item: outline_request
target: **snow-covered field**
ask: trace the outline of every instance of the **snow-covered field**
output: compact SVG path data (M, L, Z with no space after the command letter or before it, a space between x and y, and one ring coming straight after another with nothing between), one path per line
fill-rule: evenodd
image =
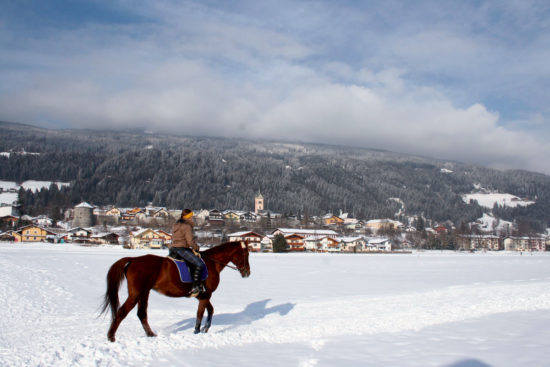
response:
M464 202L468 203L472 200L476 200L480 206L486 207L492 209L495 203L501 206L513 207L522 206L526 206L534 204L534 201L524 200L513 195L504 193L472 193L463 195Z
M164 255L165 251L128 250L102 247L87 248L70 245L0 243L0 366L322 366L442 366L465 367L498 366L550 366L550 254L421 252L410 254L372 255L316 254L251 254L251 277L243 280L238 273L230 269L223 270L220 287L211 300L216 310L210 333L193 335L193 327L197 301L188 299L173 299L152 293L149 304L149 322L159 336L155 338L146 337L134 310L120 326L115 344L106 340L109 318L95 318L105 287L105 276L110 264L124 256L137 256L149 252Z
M49 188L52 182L50 181L44 181L28 180L19 185L15 182L9 181L4 181L0 180L0 187L5 191L14 189L19 190L20 187L22 187L26 190L31 190L34 192L39 191L43 188ZM18 193L4 192L0 194L0 204L6 204L10 205L18 200ZM64 186L68 186L71 184L64 182L53 182L60 188Z

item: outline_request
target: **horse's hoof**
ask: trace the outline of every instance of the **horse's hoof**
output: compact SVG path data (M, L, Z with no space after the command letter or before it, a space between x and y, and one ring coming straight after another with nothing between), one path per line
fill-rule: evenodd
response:
M209 327L205 327L207 326L203 327L201 331L204 333L207 333L209 329Z
M114 336L108 336L108 340L111 342L115 342L115 340L116 340Z
M194 334L196 334L200 333L200 329L194 329Z
M158 335L156 333L152 332L151 333L147 333L147 336L150 337L155 337Z

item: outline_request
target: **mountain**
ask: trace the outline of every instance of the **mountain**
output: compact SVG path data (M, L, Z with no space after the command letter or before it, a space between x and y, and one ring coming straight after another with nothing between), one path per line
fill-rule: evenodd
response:
M254 196L260 190L266 200L266 208L285 214L316 215L345 212L359 219L394 218L398 215L419 215L438 221L450 220L457 224L472 221L491 209L479 206L477 202L465 203L462 195L478 191L507 193L536 203L528 206L492 207L493 213L503 219L528 222L533 228L544 230L550 221L550 177L542 174L518 170L503 171L462 163L375 150L326 145L167 135L135 131L56 130L12 123L1 123L0 152L15 152L0 157L0 179L21 182L29 179L72 182L70 187L39 195L26 194L25 204L35 206L39 200L46 207L51 199L60 207L71 206L83 200L99 205L140 206L150 204L172 208L184 207L252 210ZM41 154L14 154L23 151Z

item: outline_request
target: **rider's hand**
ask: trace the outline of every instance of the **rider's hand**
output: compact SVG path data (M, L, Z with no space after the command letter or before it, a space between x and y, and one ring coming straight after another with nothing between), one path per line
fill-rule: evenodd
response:
M200 251L195 250L197 249L192 249L193 252L195 256L199 257L200 258L201 256L199 252Z

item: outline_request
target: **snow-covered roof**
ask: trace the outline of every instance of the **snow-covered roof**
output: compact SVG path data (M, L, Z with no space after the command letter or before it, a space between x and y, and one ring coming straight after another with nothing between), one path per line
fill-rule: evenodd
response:
M261 235L253 231L240 231L242 232L238 232L232 233L227 235L227 237L239 237L243 236L247 234L256 234L260 236L262 236Z
M278 228L273 232L278 231L279 231L286 235L287 234L291 234L295 233L297 234L318 235L322 236L325 235L337 235L337 232L333 231L334 230L314 229L308 229L286 228Z
M77 208L87 208L94 209L95 207L90 204L86 202L83 202L74 207Z

